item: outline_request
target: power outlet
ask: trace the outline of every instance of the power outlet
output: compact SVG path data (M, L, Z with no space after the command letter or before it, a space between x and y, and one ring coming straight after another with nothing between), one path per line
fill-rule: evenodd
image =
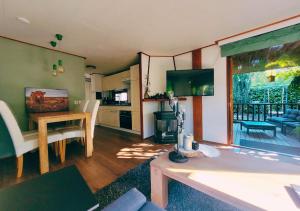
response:
M76 105L80 105L81 104L81 100L74 100L74 104Z

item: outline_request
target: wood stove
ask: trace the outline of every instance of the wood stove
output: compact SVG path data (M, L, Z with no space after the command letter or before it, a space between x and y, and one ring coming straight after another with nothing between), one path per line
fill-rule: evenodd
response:
M159 143L177 143L178 127L177 119L174 112L172 111L160 111L158 112L154 112L154 130L155 141Z

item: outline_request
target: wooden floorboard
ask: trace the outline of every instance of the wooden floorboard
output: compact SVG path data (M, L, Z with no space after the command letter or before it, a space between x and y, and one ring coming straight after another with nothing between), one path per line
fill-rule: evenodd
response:
M171 145L166 145L156 144L151 140L142 140L139 136L115 130L97 126L95 129L94 148L93 156L90 158L85 158L84 153L84 149L78 142L73 142L67 145L66 158L66 162L62 165L49 148L50 172L72 165L76 165L92 191L96 191L109 184L128 171L148 159L171 148ZM7 187L20 182L39 176L39 166L38 153L36 152L24 154L24 169L22 178L16 180L16 168L15 157L0 160L0 188Z

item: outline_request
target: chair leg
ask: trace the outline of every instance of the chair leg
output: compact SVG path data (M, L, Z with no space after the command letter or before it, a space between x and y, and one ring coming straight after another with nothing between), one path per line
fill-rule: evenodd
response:
M59 152L61 163L65 162L65 158L66 144L66 140L61 140L63 141L59 141Z
M59 153L59 142L54 142L54 149L56 157L58 157Z
M83 137L81 137L80 140L81 145L84 146L85 144L85 138Z
M17 158L17 178L20 178L22 176L23 168L23 155L22 155L18 157Z

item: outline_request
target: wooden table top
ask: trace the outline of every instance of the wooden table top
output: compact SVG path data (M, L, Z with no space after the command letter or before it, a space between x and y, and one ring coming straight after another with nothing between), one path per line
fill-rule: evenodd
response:
M69 120L83 119L85 118L87 113L83 112L63 111L65 112L55 112L37 113L31 113L29 114L29 118L33 121L37 122L41 120L43 120L49 122L70 121Z
M151 162L151 167L159 168L166 177L172 178L205 193L240 208L247 210L299 210L300 204L300 199L294 198L291 190L291 184L300 184L300 164L296 162L291 162L281 161L279 156L273 153L261 152L236 148L230 149L223 147L219 147L222 156L215 158L209 158L205 157L197 158L190 158L188 162L182 164L174 163L168 160L168 152Z
M243 125L250 126L260 126L264 127L265 126L276 127L276 126L270 123L266 122L251 121L243 121L241 122Z

